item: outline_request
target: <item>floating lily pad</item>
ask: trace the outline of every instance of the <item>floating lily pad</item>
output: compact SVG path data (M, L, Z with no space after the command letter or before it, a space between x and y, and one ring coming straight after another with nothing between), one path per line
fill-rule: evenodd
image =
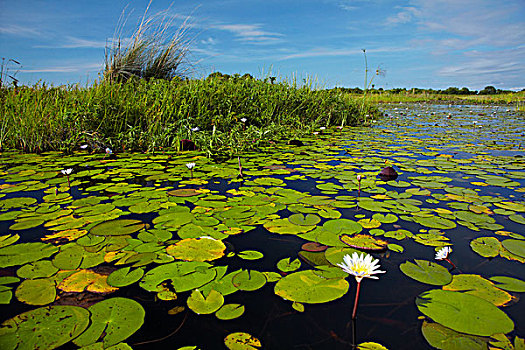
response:
M23 266L17 270L17 276L27 279L32 279L45 277L49 277L55 274L59 269L54 266L51 261L47 260L42 260L27 264Z
M512 296L508 293L497 287L490 281L478 275L468 274L462 274L458 275L454 275L452 281L447 285L443 286L443 290L458 291L477 296L490 302L497 306L502 306L512 300Z
M422 283L434 285L446 285L452 281L452 276L448 270L444 267L436 263L431 261L415 259L415 264L409 261L407 261L399 266L402 272L406 275Z
M7 247L0 248L0 268L11 266L22 265L42 259L50 256L57 252L58 248L50 244L42 243L20 243L20 244L5 246Z
M256 260L260 259L264 257L264 254L258 251L250 250L246 250L238 253L237 256L245 260Z
M227 348L231 350L256 350L262 346L260 340L254 337L247 333L241 332L235 332L237 333L232 333L225 337L224 342Z
M458 332L482 336L489 336L498 333L508 333L514 329L514 323L506 314L491 303L485 300L475 296L459 292L439 290L433 290L422 293L416 298L416 305L421 312L436 322L441 324ZM471 316L476 314L476 318Z
M0 326L0 348L7 350L12 349L54 349L66 343L80 335L88 327L90 316L90 312L84 308L73 306L60 306L55 306L43 307L20 314L4 322Z
M496 276L489 278L491 281L496 282L496 286L504 290L515 292L525 292L525 281L524 281L514 278L506 276Z
M137 331L141 327L144 322L145 312L141 305L132 299L118 297L104 300L88 308L91 313L91 324L80 336L72 341L79 346L86 346L94 343L98 341L102 341L105 348L115 345L126 339Z
M131 219L117 219L103 222L91 228L90 234L97 236L106 236L123 235L127 235L136 232L140 230L144 227L144 223L139 220Z
M258 289L264 286L267 281L265 276L261 272L254 270L243 270L232 277L232 281L233 285L240 290L249 291L253 291Z
M24 303L31 305L46 305L51 303L55 301L56 295L56 289L55 282L50 279L28 279L23 281L17 288L15 294L18 300Z
M358 350L388 350L387 348L380 344L373 342L366 342L358 344L357 349Z
M124 287L132 284L140 280L144 274L144 268L138 268L131 270L131 267L125 267L114 271L108 275L107 280L107 284L114 287Z
M437 349L446 350L458 350L462 349L477 350L487 350L487 338L457 332L438 323L430 323L424 320L421 330L423 335L429 344Z
M60 282L57 288L63 291L68 292L74 292L78 293L82 292L87 291L95 293L110 293L115 291L119 288L111 287L107 282L107 275L100 274L90 270L81 270L74 273Z
M177 259L188 261L209 261L217 259L223 256L226 247L222 241L208 237L202 237L197 239L191 238L184 239L173 245L168 246L166 249L167 253Z
M501 243L505 249L506 249L513 254L514 254L523 258L525 258L525 240L507 239L501 242Z
M245 308L243 305L239 304L224 304L220 309L215 312L215 316L219 319L224 320L229 320L237 318L243 315Z
M501 244L497 238L493 237L479 237L470 242L470 245L473 251L484 257L493 257L498 256L501 249Z
M275 286L275 294L287 300L303 303L322 303L334 300L340 298L348 291L349 285L347 281L343 278L337 278L329 279L318 276L310 269L305 271L295 272L288 275L278 281Z
M220 293L212 289L205 297L203 293L197 290L193 291L190 296L187 300L187 304L189 308L198 314L210 314L216 312L223 305L224 301L224 296Z
M371 236L362 234L351 236L345 234L340 237L341 241L351 247L365 250L376 251L380 251L386 249L388 242Z
M321 221L320 217L314 214L309 214L305 215L301 214L292 214L288 219L290 222L296 225L304 226L308 226L315 225Z
M296 259L290 262L290 258L285 258L280 260L277 264L277 268L281 271L286 272L291 272L296 270L300 268L301 264L300 260Z
M163 283L169 283L174 286L175 292L182 292L195 289L213 280L216 275L216 271L208 267L212 266L205 262L187 261L189 262L182 261L184 262L175 262L161 265L150 270L144 275L140 283L141 287L149 291L159 292L164 290Z

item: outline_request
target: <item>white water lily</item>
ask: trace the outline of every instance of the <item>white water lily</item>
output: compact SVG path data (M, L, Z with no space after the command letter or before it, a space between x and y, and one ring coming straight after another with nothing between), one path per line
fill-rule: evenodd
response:
M68 169L61 170L61 173L65 175L67 175L71 174L73 169L72 168L68 168Z
M240 121L244 123L248 120L245 118L241 118Z
M352 256L346 254L343 258L344 262L337 265L343 269L347 273L354 276L359 284L364 277L378 279L378 277L372 275L379 273L386 273L386 271L378 270L380 266L378 265L379 261L378 259L373 260L373 258L371 255L363 253L360 256L357 252L353 252Z
M197 132L200 131L200 128L198 127L193 127L195 128L191 128L192 133L193 132Z
M108 147L105 149L105 153L108 154L112 154L113 153L111 149Z
M195 166L196 164L193 162L189 163L186 163L186 167L190 170L192 170Z
M449 255L452 251L452 248L448 247L450 246L445 246L438 251L436 252L435 259L438 260L442 260L447 259Z

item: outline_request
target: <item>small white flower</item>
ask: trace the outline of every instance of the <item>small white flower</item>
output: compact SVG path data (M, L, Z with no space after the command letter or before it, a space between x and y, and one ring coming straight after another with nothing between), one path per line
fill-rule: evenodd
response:
M318 135L320 133L316 131L317 132L313 132L314 135Z
M357 175L357 180L360 181L361 181L362 178L361 175Z
M449 254L452 252L452 248L448 247L450 246L446 246L437 251L435 258L437 260L442 260L448 258Z
M112 154L113 153L111 149L108 147L105 149L105 153L108 154Z
M81 149L85 149L89 146L86 144L82 145L80 147Z
M248 120L245 118L241 118L240 121L244 123Z
M327 128L323 126L324 127L320 127L320 130L325 130Z
M193 127L195 128L191 128L192 133L193 132L197 132L200 131L200 128L198 127Z
M191 170L192 169L194 168L196 164L193 162L189 163L186 163L186 167Z
M67 175L71 174L73 169L71 168L67 168L69 169L61 170L61 172L62 174Z
M343 258L344 262L337 265L343 269L347 273L353 275L358 283L365 277L369 278L378 279L378 277L372 275L379 273L386 273L386 271L377 270L380 266L378 265L379 261L378 259L373 260L373 257L369 254L362 253L359 256L357 252L354 252L351 256L347 254Z

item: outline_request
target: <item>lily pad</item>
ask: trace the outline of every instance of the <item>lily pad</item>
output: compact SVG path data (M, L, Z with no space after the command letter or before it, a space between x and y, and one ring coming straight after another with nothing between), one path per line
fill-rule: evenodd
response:
M286 272L290 272L295 271L300 268L301 264L300 260L296 259L290 262L290 258L282 258L277 264L277 268L281 271Z
M478 275L468 274L461 274L453 276L452 282L447 285L443 286L443 290L459 291L479 297L488 301L497 306L502 306L512 300L512 296L508 293L497 287L490 281Z
M315 225L321 221L320 217L314 214L305 214L307 215L299 214L293 214L287 219L293 224L303 226L308 226Z
M504 290L515 292L525 292L525 281L524 281L514 278L506 276L496 276L489 278L491 281L496 282L496 286Z
M24 349L54 349L66 343L80 335L89 325L90 312L84 308L73 306L58 306L41 307L18 315L4 322L0 326L0 348L5 350Z
M114 287L124 287L132 284L140 280L144 274L144 268L138 268L131 270L131 267L125 267L114 271L108 275L107 280L107 284Z
M371 236L362 234L351 236L345 234L340 237L341 241L351 247L365 250L376 251L380 251L386 249L388 242Z
M232 277L232 281L233 285L240 290L249 291L253 291L258 289L264 286L267 281L265 276L261 272L254 270L243 270Z
M22 282L17 288L15 294L18 300L27 304L32 305L46 305L52 303L56 298L56 291L55 282L50 279L27 279Z
M212 289L207 295L206 297L198 290L193 291L190 296L187 300L187 304L189 308L198 314L210 314L216 312L223 305L224 301L224 296L220 293Z
M493 257L498 256L501 249L501 244L497 238L493 237L479 237L470 242L470 245L473 251L484 257Z
M506 314L491 303L485 300L475 296L459 292L439 290L433 290L422 293L416 298L416 305L421 312L436 322L441 324L458 332L482 336L490 336L497 333L508 333L514 329L514 323Z
M237 318L243 315L245 308L243 305L239 304L224 304L220 309L215 312L215 316L219 319L224 320L229 320Z
M476 350L487 350L487 338L457 332L438 323L432 323L424 321L421 330L423 335L429 344L437 349L446 350L459 350L463 349Z
M422 283L434 285L446 285L452 281L452 276L448 270L444 267L436 263L431 261L415 259L415 264L409 261L407 261L399 266L401 271L406 275Z
M501 243L505 249L506 249L513 254L514 254L523 258L525 258L525 240L507 239L501 242Z
M279 280L274 287L275 294L287 300L303 303L323 303L337 299L345 295L348 290L349 286L348 282L343 278L338 278L328 279L317 275L311 270L306 270L292 273Z
M168 246L166 250L167 253L177 259L188 261L209 261L217 259L223 256L226 247L222 241L209 237L202 237L197 239L191 238L184 239L173 245Z
M232 333L225 337L224 342L227 348L231 350L256 350L262 346L260 340L254 337L247 333L241 332L235 332L237 333Z
M114 219L116 220L111 220L100 223L91 228L90 234L97 236L104 236L127 235L136 232L144 228L144 223L139 220L131 219Z
M11 266L22 265L42 259L50 256L57 252L58 248L50 244L42 243L36 242L38 243L22 243L14 245L10 245L2 248L0 248L0 268Z
M72 342L79 346L86 346L94 343L98 341L102 341L105 348L115 345L126 339L137 331L141 327L144 322L145 312L141 305L132 299L118 297L104 300L88 308L91 313L91 323L88 329Z

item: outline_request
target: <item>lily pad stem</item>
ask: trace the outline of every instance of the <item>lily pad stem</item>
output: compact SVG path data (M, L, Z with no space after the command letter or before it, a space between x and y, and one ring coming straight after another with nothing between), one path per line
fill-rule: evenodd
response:
M453 268L452 270L456 269L457 268L455 264L448 258L443 259L445 260L451 264Z

